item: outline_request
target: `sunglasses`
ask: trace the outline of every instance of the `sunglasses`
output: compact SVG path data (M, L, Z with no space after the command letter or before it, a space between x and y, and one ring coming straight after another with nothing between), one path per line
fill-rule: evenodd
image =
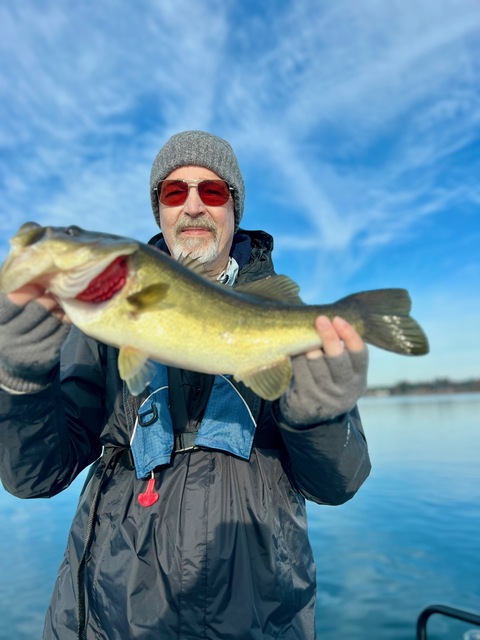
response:
M166 206L179 206L184 204L188 196L190 187L196 187L200 198L205 205L210 206L220 206L225 205L234 189L228 183L223 180L217 179L208 179L188 181L184 180L168 179L160 181L155 190L156 190L159 201Z

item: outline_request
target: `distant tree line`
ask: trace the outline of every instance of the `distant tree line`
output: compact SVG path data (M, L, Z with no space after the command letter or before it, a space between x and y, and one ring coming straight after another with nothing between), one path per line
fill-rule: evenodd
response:
M447 378L439 378L432 381L422 382L414 382L402 381L390 386L382 386L370 387L367 391L366 396L384 396L389 395L393 396L412 395L447 394L454 393L480 393L480 379L471 379L463 381L453 381Z

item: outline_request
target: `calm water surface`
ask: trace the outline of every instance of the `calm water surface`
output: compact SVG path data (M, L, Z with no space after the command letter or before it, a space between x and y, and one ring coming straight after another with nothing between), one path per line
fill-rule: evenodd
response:
M480 613L480 395L473 395L395 399L363 399L360 406L374 467L371 476L354 499L341 507L309 506L310 533L317 565L318 591L317 626L319 638L330 640L414 640L416 617L427 604L444 603ZM0 640L35 640L40 637L45 613L66 542L68 530L82 483L80 479L64 493L51 500L21 501L0 490ZM428 623L428 640L458 640L470 626L435 616Z
M321 638L359 640L414 640L416 618L425 605L443 603L480 613L480 395L396 399L364 399L360 406L373 464L372 474L354 499L342 507L321 507L314 505L309 508L311 537L316 559L318 590L317 629ZM427 626L429 640L459 640L469 626L434 615Z

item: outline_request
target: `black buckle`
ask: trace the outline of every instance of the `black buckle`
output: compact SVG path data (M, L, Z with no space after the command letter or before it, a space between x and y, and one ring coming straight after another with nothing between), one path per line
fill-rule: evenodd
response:
M194 444L197 433L195 432L186 432L184 433L179 433L175 434L174 439L174 444L173 451L176 453L181 453L190 451L200 448Z

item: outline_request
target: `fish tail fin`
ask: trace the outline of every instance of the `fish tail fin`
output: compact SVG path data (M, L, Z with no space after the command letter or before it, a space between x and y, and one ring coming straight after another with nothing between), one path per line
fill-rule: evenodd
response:
M368 291L350 295L339 301L339 306L351 309L354 307L360 319L362 337L368 343L394 353L409 355L423 355L429 352L428 340L421 326L410 316L411 300L407 290L399 288Z

